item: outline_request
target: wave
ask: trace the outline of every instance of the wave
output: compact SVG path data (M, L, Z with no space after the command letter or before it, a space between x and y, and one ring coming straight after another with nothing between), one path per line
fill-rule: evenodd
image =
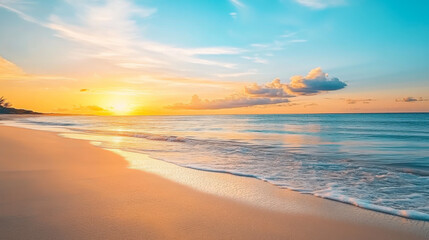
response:
M269 182L269 181L256 175L242 173L238 172L234 172L230 171L213 169L197 167L193 166L185 165L177 165L179 166L188 168L201 171L217 173L228 174L236 176L244 177L253 178L267 182ZM176 165L178 164L172 163ZM156 159L159 160L161 159ZM171 163L173 162L168 162ZM163 161L162 159L161 161Z
M402 217L410 219L420 220L425 221L429 221L429 214L428 214L413 210L400 210L389 207L372 204L366 201L346 196L347 195L338 194L331 190L326 191L319 191L311 193L313 195L321 198L328 199L348 204L365 209Z
M188 140L187 138L177 136L169 135L164 135L141 132L121 131L98 130L80 129L73 129L73 130L90 134L110 135L128 137L142 138L150 140L158 141L177 142L184 142Z
M410 219L425 221L429 221L429 214L428 214L413 210L400 210L389 207L373 204L370 203L364 200L350 197L341 194L337 194L333 191L313 191L286 186L284 185L280 186L273 183L269 180L260 177L255 175L219 170L208 169L185 166L181 166L202 171L213 172L227 174L231 174L236 176L253 178L267 182L281 188L286 189L304 194L309 194L317 197L331 200L351 205L365 209L374 211L405 218Z
M79 124L71 123L54 122L44 121L39 121L24 119L17 121L21 123L32 124L46 126L60 126L65 127L76 126Z
M365 209L388 214L405 218L424 221L429 221L429 214L428 214L413 210L400 210L389 207L373 204L363 200L350 197L340 194L335 193L333 190L313 191L283 185L281 186L277 185L266 179L256 175L228 171L189 166L183 165L179 165L179 166L201 171L212 172L218 173L235 175L236 176L253 178L267 182L281 188L299 192L303 194L309 194L317 197L331 200L351 205Z
M429 214L428 214L413 210L400 210L385 206L378 205L370 203L364 200L346 196L346 195L336 193L333 189L329 188L324 190L312 191L307 189L297 188L291 186L275 184L270 180L257 175L245 173L223 170L214 169L182 164L178 164L174 162L168 161L154 157L152 157L158 160L170 163L178 166L200 171L224 174L228 174L241 177L253 178L259 180L270 183L275 186L304 194L309 194L320 198L327 199L335 201L346 204L352 205L360 208L383 213L404 218L425 221L429 221Z
M421 136L415 132L409 133L393 129L376 133L363 129L340 127L326 129L322 125L319 132L298 131L300 135L314 135L328 140L334 136L342 140L327 145L322 142L310 143L297 141L296 146L286 145L263 133L276 133L280 135L297 134L291 129L286 129L275 126L267 126L264 121L262 126L246 125L231 129L222 125L209 123L196 129L201 119L186 119L191 123L183 125L169 119L157 119L149 121L145 118L124 119L84 118L46 118L28 119L20 122L45 128L52 125L54 131L69 130L85 134L130 137L123 140L124 144L109 144L110 138L105 139L106 145L120 148L125 151L132 151L148 154L153 158L180 166L197 170L253 178L267 182L278 187L344 203L370 210L416 220L429 221L429 212L426 206L427 191L417 188L426 185L429 174L425 149L428 136ZM409 158L391 154L400 147L404 147L404 153L409 152L411 145L416 153ZM238 135L231 138L228 131L254 134L252 139L242 138ZM180 134L185 129L186 136L167 135L163 133ZM350 138L361 145L347 145ZM367 147L367 141L377 143L372 147ZM416 193L418 197L410 197L409 192ZM150 143L138 139L143 139L155 141ZM331 186L331 182L336 182L337 186ZM377 137L382 140L370 140ZM217 134L210 134L214 130Z

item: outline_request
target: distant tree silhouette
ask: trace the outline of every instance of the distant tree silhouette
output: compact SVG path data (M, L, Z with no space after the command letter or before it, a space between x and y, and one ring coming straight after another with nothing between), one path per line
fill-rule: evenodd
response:
M32 110L19 109L13 108L11 104L2 96L1 98L0 96L0 114L39 114L39 113L31 111Z
M13 105L11 104L10 103L6 101L6 100L3 96L1 97L0 98L0 108L9 108Z

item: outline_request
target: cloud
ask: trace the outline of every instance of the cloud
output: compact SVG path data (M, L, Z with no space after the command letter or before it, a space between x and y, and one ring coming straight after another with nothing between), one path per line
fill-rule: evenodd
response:
M304 108L310 107L317 106L319 105L316 103L308 103L310 104L306 104L305 103Z
M252 56L244 56L241 58L249 60L255 63L266 64L268 63L268 60L260 58L261 57L256 56L250 57Z
M0 80L15 80L13 81L20 80L72 80L74 79L72 78L62 76L46 75L37 75L29 74L24 71L18 66L11 62L5 59L0 56Z
M250 86L245 88L246 93L251 94L260 94L273 97L277 96L282 97L289 97L299 95L312 95L327 91L332 91L342 89L348 85L337 78L329 78L328 74L324 73L320 67L310 70L306 77L301 76L299 75L291 77L290 80L291 80L289 84L281 83L280 79L276 79L269 83L264 85L260 85L254 84Z
M240 1L242 0L230 0L230 1L234 6L238 8L243 8L247 6Z
M303 43L308 41L304 39L303 39L294 39L287 42L292 43Z
M58 108L53 111L55 112L67 112L70 110L66 108Z
M329 78L328 74L324 73L320 67L313 69L308 73L308 75L304 77L300 75L297 75L290 78L291 82L287 86L290 92L297 95L307 95L316 94L325 91L332 91L341 89L347 86L347 84L341 81L337 77Z
M237 18L237 13L235 12L230 12L229 14L232 18L236 19L234 18Z
M223 99L205 100L200 99L198 95L194 95L189 103L185 104L181 102L171 106L167 106L167 108L172 109L180 109L197 110L220 109L235 108L244 107L273 104L289 102L289 100L285 98L254 98L243 96L232 95Z
M21 1L17 1L13 0L12 1L4 0L2 1L0 1L0 8L3 8L18 15L21 18L26 21L38 24L43 26L43 23L28 15L17 9L17 6L21 5L22 3Z
M284 103L290 102L289 98L301 95L301 96L317 94L323 92L336 90L344 88L346 84L337 78L328 78L328 75L324 73L320 67L312 70L309 73L306 77L300 76L293 76L290 83L288 84L281 83L280 79L275 79L271 82L261 85L255 84L244 87L243 95L234 95L222 99L208 100L202 100L196 95L193 96L190 103L178 103L166 108L175 109L193 109L197 110L208 109L216 109L233 108L254 106Z
M82 112L99 112L97 113L104 112L109 112L108 110L96 105L91 105L85 106L79 105L81 106L76 106L72 109L74 110Z
M48 22L40 21L18 10L13 1L0 2L0 8L4 8L15 13L23 19L53 30L56 36L72 42L79 43L78 48L75 52L75 57L86 58L94 58L110 62L122 68L133 69L178 70L172 66L183 64L195 64L212 66L224 68L234 68L236 64L207 59L203 56L212 55L234 55L242 53L244 49L220 46L200 48L184 48L160 43L148 40L146 36L150 35L142 31L140 20L150 17L156 13L158 9L138 6L131 1L103 0L99 1L67 1L71 18L58 15L51 15ZM238 1L234 1L237 6L243 5Z
M251 69L251 70L244 72L227 73L220 74L216 74L217 77L225 78L229 77L227 78L234 77L240 77L244 76L253 75L257 74L258 71L254 69Z
M297 38L300 36L295 36L298 34L295 32L286 32L286 33L279 36L280 37L271 42L267 43L254 43L249 45L253 48L254 48L254 51L262 51L260 50L268 51L266 50L275 51L280 51L284 50L286 46L294 44L303 43L307 42L308 40L301 38ZM292 38L295 37L294 39Z
M289 38L296 35L296 32L287 32L282 35L279 37L285 38Z
M407 97L403 98L394 100L397 102L412 102L425 101L429 101L429 99L425 99L422 97L417 98L413 97Z
M336 6L344 4L344 0L294 0L298 3L307 7L315 9L323 9L329 7Z
M17 76L26 76L25 72L20 68L11 62L1 57L0 58L0 79L8 79L13 78Z
M116 63L116 65L126 68L154 68L167 67L179 62L215 66L227 68L231 68L235 66L234 64L205 59L200 56L207 55L231 55L241 53L243 50L236 48L228 47L182 48L168 45L148 40L142 36L141 31L135 19L137 17L144 18L149 17L156 12L156 9L139 7L128 1L119 1L107 0L101 5L93 5L86 3L81 6L82 3L73 5L78 12L79 20L79 24L66 22L59 16L51 16L48 26L57 32L57 36L72 41L88 46L86 56L108 60ZM83 13L80 9L86 9Z
M253 47L256 48L267 48L271 45L267 44L255 43L250 45Z
M281 84L280 79L276 79L271 82L264 85L253 84L253 85L246 87L245 88L245 93L251 96L276 98L286 98L293 97L293 95L288 94L287 91L288 89L286 84Z
M80 92L87 92L89 90L87 89L80 89Z
M342 100L346 102L348 104L354 104L358 103L369 104L371 102L375 101L375 99L350 99L342 98L339 100Z

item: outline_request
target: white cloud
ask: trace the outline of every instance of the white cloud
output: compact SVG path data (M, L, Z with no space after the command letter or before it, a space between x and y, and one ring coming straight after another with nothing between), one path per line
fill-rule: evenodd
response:
M18 16L26 21L34 23L41 25L43 25L44 24L40 22L34 18L17 9L18 6L22 5L22 1L4 0L0 0L0 8L3 8L18 15Z
M245 3L244 5L240 0L230 0L230 1L234 6L238 8L242 8L246 7Z
M305 39L301 39L297 38L293 39L291 38L297 35L297 33L293 32L288 33L288 32L284 34L279 36L279 38L269 43L254 43L250 45L255 51L259 51L263 50L264 51L268 50L275 51L279 51L284 50L287 45L289 45L297 43L303 43L308 41Z
M296 39L288 41L290 43L300 43L307 42L307 40L303 39Z
M175 109L191 109L195 110L210 109L219 109L245 107L263 105L286 103L290 102L290 98L300 95L301 96L312 95L324 92L338 90L348 86L343 82L342 82L337 78L329 78L327 73L326 75L320 67L311 70L305 77L299 75L291 77L291 82L288 84L281 83L280 79L275 79L271 82L261 85L255 84L245 87L242 95L233 95L224 98L211 100L202 100L199 96L194 95L189 103L178 103L166 108Z
M135 5L130 1L118 1L114 0L94 1L81 1L68 1L71 14L76 19L65 18L58 15L51 15L48 22L41 22L26 14L14 8L9 2L0 2L0 6L14 12L27 21L35 23L54 30L56 36L71 41L78 43L79 49L75 50L75 55L85 58L95 58L111 62L115 65L126 68L139 69L159 68L166 69L170 68L179 64L196 64L220 67L225 68L234 68L235 64L212 60L205 59L204 55L236 55L245 51L242 49L227 47L183 48L151 41L142 36L142 30L135 19L149 18L158 11L154 8L147 8Z
M223 78L232 77L239 77L251 75L257 74L257 72L254 68L253 70L250 70L245 72L241 72L229 73L217 74L216 76Z
M25 80L27 81L32 80L75 80L72 78L62 76L48 75L37 75L29 74L24 71L19 67L13 63L5 59L0 56L0 80L8 80L12 81Z
M311 70L306 77L299 75L293 76L290 78L291 82L287 86L290 92L297 95L310 95L315 94L326 91L332 91L341 89L347 86L347 84L341 81L337 77L329 78L327 73L324 73L320 67Z
M309 7L315 9L323 9L328 7L341 5L344 4L344 0L294 0L298 3L307 7Z
M296 33L294 32L288 32L284 34L279 37L285 38L289 38L296 35Z
M245 93L254 97L261 97L280 98L285 98L294 97L288 93L287 94L288 89L286 84L282 84L279 79L274 79L273 81L264 85L253 84L253 85L246 87L245 88Z
M255 63L266 64L268 63L268 60L260 58L261 57L256 56L250 57L252 56L244 56L241 58L249 60Z

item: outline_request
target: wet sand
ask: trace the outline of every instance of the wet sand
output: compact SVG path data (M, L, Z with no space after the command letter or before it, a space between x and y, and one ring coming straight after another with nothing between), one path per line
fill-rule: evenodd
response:
M151 173L128 168L129 163L119 155L92 145L87 141L63 138L53 133L10 127L0 126L0 239L7 239L425 239L409 232L322 217L316 214L306 213L288 213L261 208L222 197L202 192Z

